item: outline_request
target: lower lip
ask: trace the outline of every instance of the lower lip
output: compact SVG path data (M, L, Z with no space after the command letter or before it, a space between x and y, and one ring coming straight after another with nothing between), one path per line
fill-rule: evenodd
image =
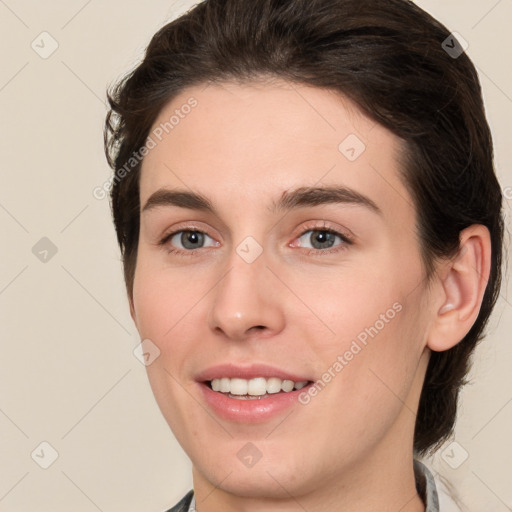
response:
M299 394L308 390L312 383L299 390L265 395L260 399L238 399L232 398L222 393L214 391L205 383L199 383L204 399L211 409L219 416L230 421L241 423L260 423L270 419L278 415L287 409L298 403Z

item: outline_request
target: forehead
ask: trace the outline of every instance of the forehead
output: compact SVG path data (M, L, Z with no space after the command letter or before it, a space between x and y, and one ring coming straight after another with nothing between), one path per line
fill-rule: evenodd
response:
M337 184L349 187L373 198L382 210L399 216L412 211L412 201L399 176L399 154L403 147L401 139L363 114L353 102L337 92L276 80L269 82L229 83L195 86L184 90L163 108L153 125L150 133L154 146L145 157L142 166L140 185L141 206L158 188L191 188L221 203L228 201L233 208L235 197L245 196L245 201L271 204L286 190L303 186Z

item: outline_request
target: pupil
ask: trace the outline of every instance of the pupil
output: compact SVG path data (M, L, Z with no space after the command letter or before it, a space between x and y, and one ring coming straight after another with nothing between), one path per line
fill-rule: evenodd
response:
M194 249L195 249L194 244L198 244L197 243L202 241L203 235L204 234L197 232L193 231L183 232L181 238L181 242L185 248Z
M311 241L312 245L315 246L315 238L319 243L319 247L314 248L327 248L332 247L332 243L334 242L334 234L327 231L318 231L312 234Z

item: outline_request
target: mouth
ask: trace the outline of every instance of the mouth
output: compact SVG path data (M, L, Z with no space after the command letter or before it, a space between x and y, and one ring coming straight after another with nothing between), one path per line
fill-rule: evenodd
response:
M199 395L204 406L220 418L239 424L255 424L262 423L285 414L287 410L302 403L300 399L301 394L308 391L314 383L312 376L283 369L276 366L254 362L250 364L228 362L211 367L197 373L194 378L199 386Z
M276 395L300 390L313 383L309 380L296 381L274 377L257 377L249 379L237 378L221 377L203 382L213 391L222 394L230 398L240 400L261 400Z

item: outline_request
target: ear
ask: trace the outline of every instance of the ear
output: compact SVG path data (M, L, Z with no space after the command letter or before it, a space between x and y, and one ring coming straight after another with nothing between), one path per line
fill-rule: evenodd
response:
M463 230L460 234L460 250L454 258L443 264L437 273L439 282L435 294L435 311L433 320L430 327L427 339L427 346L434 351L444 351L450 349L462 340L472 327L478 316L486 287L489 278L491 261L491 245L490 234L486 226L474 224Z

